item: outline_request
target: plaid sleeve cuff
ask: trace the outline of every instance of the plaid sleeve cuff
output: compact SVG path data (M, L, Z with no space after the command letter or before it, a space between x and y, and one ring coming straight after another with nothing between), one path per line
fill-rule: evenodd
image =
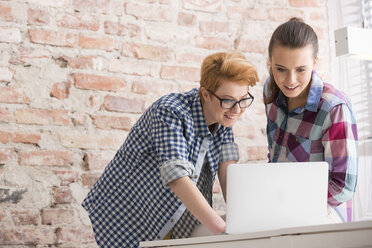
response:
M162 183L164 187L169 188L168 183L176 179L186 176L193 176L195 170L194 165L189 162L185 160L171 160L166 162L160 167L160 171Z
M232 160L239 160L239 156L238 145L235 143L228 143L222 145L221 153L219 159L219 163Z

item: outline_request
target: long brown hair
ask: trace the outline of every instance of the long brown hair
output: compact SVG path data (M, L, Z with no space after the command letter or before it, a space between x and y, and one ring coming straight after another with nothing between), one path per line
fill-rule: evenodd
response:
M318 38L315 32L312 27L307 24L300 18L293 17L288 21L278 26L271 36L270 42L268 48L269 57L269 61L271 61L272 52L275 45L278 45L289 48L302 48L310 44L312 45L313 49L313 58L315 59L317 56L319 47L318 44ZM270 77L270 81L268 87L270 94L268 98L264 99L265 104L269 104L275 101L278 96L279 92L279 88L276 83L274 79L273 74L271 67L272 66L268 66Z

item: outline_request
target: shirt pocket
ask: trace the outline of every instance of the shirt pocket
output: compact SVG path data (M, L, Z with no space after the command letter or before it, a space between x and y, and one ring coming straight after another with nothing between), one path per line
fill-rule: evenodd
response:
M307 162L310 160L311 146L312 140L308 138L303 137L291 134L289 134L287 144L287 152L286 157L290 159L291 161L302 162Z

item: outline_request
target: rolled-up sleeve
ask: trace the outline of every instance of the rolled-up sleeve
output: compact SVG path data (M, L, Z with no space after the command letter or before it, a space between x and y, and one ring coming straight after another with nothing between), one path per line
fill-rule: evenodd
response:
M163 186L168 187L168 183L176 179L186 176L190 176L190 177L194 175L194 171L195 169L194 165L187 161L183 160L172 160L164 163L160 168L161 179L163 184Z
M194 172L194 165L188 161L188 148L186 139L183 135L184 129L182 118L171 110L164 107L160 107L155 111L154 111L152 131L152 138L153 146L157 155L157 158L159 162L159 167L162 183L166 187L168 187L168 183L178 178L186 176L192 176Z
M232 160L239 160L239 154L238 145L234 142L234 138L232 129L228 129L225 135L224 134L223 142L221 148L221 153L219 159L219 163Z
M239 158L238 145L235 143L229 143L227 144L223 144L222 147L221 153L219 159L220 164L222 162L233 160L239 160Z

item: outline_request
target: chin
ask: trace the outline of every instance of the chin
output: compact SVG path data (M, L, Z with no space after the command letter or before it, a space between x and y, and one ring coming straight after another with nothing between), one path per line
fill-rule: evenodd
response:
M233 125L237 122L235 121L227 121L229 122L225 121L219 124L223 125L221 126L228 127L233 127Z

